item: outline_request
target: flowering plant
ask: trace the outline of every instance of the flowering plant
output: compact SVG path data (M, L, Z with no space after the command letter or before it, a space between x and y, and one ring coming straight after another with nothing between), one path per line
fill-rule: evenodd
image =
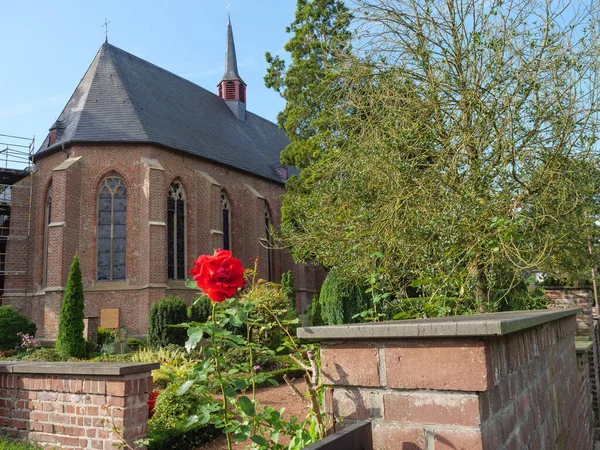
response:
M261 407L255 397L255 385L267 381L274 385L279 384L261 369L253 358L257 352L274 354L271 350L258 343L257 335L268 332L254 310L256 301L266 295L265 284L269 284L270 289L280 289L280 286L257 279L257 260L253 269L246 271L245 279L239 275L245 273L240 261L232 257L230 251L218 249L213 256L202 255L193 263L196 267L191 270L194 279L186 282L187 287L202 290L212 301L212 314L205 323L193 322L181 325L188 328L188 339L185 345L188 351L195 349L200 342L205 359L203 363L195 367L189 378L179 389L178 394L182 395L190 389L205 400L194 415L189 418L185 425L210 423L226 433L228 450L232 449L233 442L243 442L249 439L253 442L253 448L267 449L300 449L324 436L325 431L318 411L303 422L294 417L291 421L282 420L282 412L267 406ZM241 364L226 364L223 355L227 350L244 347L248 353L248 361ZM278 314L266 306L277 326L285 329L286 336L293 340L286 327L293 322L278 318ZM250 285L239 298L230 298L246 285L246 279ZM290 435L290 443L286 446L279 442L279 436ZM220 391L220 398L213 395L214 390ZM245 394L251 388L250 397Z
M34 337L30 335L25 333L20 332L16 334L21 338L21 348L29 352L31 352L36 348L40 347L39 343Z
M147 403L148 405L148 418L151 418L154 414L155 407L156 403L156 399L157 399L160 393L160 391L156 390L152 390L149 394L149 398Z

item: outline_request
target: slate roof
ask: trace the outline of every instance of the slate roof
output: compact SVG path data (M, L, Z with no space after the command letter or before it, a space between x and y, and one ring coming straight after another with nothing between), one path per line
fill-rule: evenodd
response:
M48 136L36 154L37 158L62 146L74 143L153 143L207 159L281 183L283 179L281 175L280 152L289 142L287 136L277 125L250 112L246 113L246 121L238 120L222 99L208 90L107 43L104 43L56 122L51 128L57 130L56 142L49 146Z

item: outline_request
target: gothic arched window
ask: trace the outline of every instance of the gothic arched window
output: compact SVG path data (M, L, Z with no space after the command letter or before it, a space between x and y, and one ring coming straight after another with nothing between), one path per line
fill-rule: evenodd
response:
M268 277L268 281L273 281L273 263L272 246L271 221L270 214L266 206L264 215L265 231L265 236L267 248L267 263Z
M43 254L42 255L42 287L46 287L47 285L48 252L48 246L49 226L51 222L52 193L52 185L50 184L47 191L44 214Z
M185 262L186 247L185 242L186 229L185 220L185 193L180 182L174 181L170 186L167 202L167 241L168 247L167 251L168 263L168 278L174 280L182 280L186 279Z
M118 175L110 175L101 182L99 190L98 205L98 248L97 277L98 281L120 281L126 279L126 211L127 201L125 184Z
M222 221L223 243L223 250L231 250L231 209L229 201L224 191L221 191L221 211Z

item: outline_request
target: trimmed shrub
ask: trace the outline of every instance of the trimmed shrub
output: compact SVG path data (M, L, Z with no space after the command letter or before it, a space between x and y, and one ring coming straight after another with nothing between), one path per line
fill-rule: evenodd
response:
M173 425L180 422L185 422L191 416L197 413L198 408L204 403L202 398L195 393L191 388L182 395L178 395L178 391L183 383L178 381L174 381L163 391L159 395L156 400L153 418L164 423Z
M19 332L30 335L34 335L36 331L36 325L24 315L17 312L10 306L0 306L0 350L11 350L21 345L21 339L18 335Z
M338 277L335 273L330 272L325 279L319 294L319 303L321 310L321 317L324 324L328 325L352 323L360 322L360 319L352 319L354 315L366 310L372 306L372 301L370 296L366 294L364 288L356 285L341 277Z
M212 305L211 301L207 295L203 294L194 301L194 302L188 311L189 315L189 320L193 322L205 323L211 315L212 311Z
M169 326L183 323L187 321L187 308L184 302L181 298L174 296L170 296L151 305L149 314L148 339L151 346L156 347L162 347L171 344L183 346L187 338L187 331L183 328L177 328Z
M162 450L166 449L175 450L194 450L202 445L212 441L220 433L213 425L193 425L187 429L182 422L169 427L153 418L148 424L148 435L149 443L147 447L148 450Z
M67 355L71 357L81 358L85 357L86 347L83 335L84 325L84 301L82 279L78 256L76 254L71 265L66 288L61 308L58 333L58 337L56 343L56 348L59 353Z

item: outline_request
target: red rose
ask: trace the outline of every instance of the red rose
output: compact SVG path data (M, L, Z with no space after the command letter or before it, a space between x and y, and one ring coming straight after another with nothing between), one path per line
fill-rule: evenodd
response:
M190 270L190 273L200 289L214 302L221 302L233 296L239 288L243 288L245 284L244 276L244 268L239 259L232 257L230 250L222 250L220 249L215 251L214 256L206 255L202 255L193 263L196 267Z

